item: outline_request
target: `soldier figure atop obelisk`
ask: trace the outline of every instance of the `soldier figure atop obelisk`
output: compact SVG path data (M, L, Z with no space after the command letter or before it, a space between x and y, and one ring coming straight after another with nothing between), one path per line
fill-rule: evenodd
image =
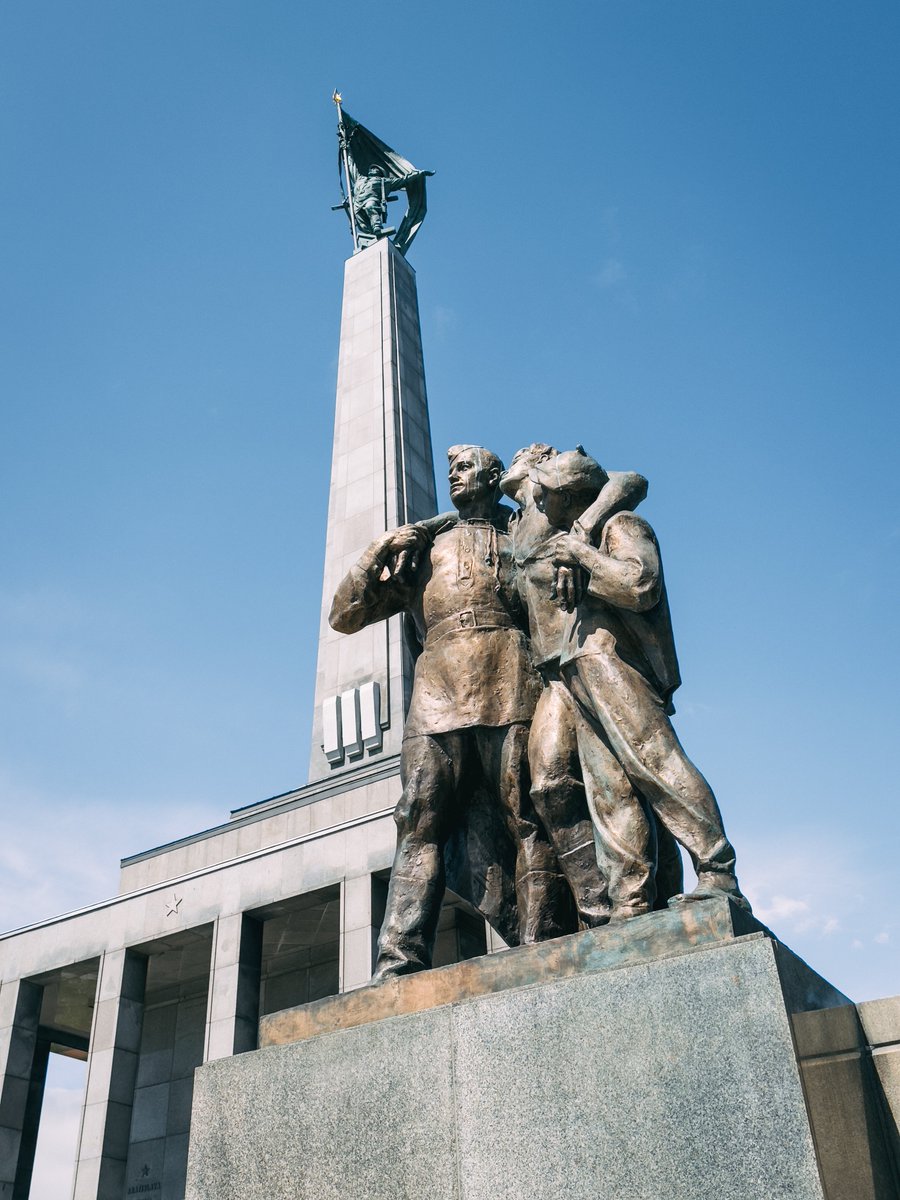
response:
M419 170L342 110L342 96L336 90L332 96L338 112L339 172L344 200L333 208L347 211L355 249L363 249L381 238L394 234L393 243L404 257L424 219L426 208L425 178L435 172ZM397 198L390 193L401 189L407 192L408 209L398 229L387 225L387 205Z

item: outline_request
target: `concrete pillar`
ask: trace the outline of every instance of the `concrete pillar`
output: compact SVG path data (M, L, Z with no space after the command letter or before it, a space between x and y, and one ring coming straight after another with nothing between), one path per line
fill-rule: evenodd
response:
M341 892L340 977L340 992L346 992L362 986L371 980L376 954L377 940L384 913L387 884L381 880L368 874L344 879Z
M147 968L147 957L133 951L122 949L105 953L101 959L88 1057L86 1090L78 1147L73 1200L121 1200L125 1190L128 1147L142 1027Z
M435 514L436 494L416 288L415 272L386 238L349 258L345 268L337 389L313 731L309 778L311 782L339 774L383 756L398 754L414 666L404 641L400 616L349 636L333 632L326 621L337 584L368 544L385 531Z
M30 1175L30 1162L26 1162L30 1139L29 1104L35 1060L43 987L25 980L5 981L0 989L0 1199L5 1200L18 1200L22 1179L20 1167Z
M897 1194L900 1195L900 995L862 1003L857 1007L867 1042L871 1049L873 1066L878 1085L886 1142L890 1150Z
M13 1191L13 1200L28 1200L31 1184L51 1047L51 1040L39 1032L35 1047L29 1084L16 1179Z
M209 990L204 1062L257 1049L262 943L262 923L244 914L239 913L217 918L214 929Z

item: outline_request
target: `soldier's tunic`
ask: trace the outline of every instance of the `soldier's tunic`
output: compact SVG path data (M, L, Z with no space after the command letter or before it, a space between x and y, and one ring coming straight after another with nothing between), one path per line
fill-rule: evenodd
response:
M387 199L393 191L405 186L411 176L393 177L359 175L353 190L352 200L357 220L363 232L377 234L381 232L387 216Z
M561 878L556 860L531 806L527 770L527 732L543 684L530 662L523 609L515 584L511 545L503 516L495 520L460 520L434 534L433 544L411 581L388 576L380 560L369 550L341 582L332 605L331 624L345 633L404 611L412 617L422 642L403 739L401 769L404 791L396 811L398 841L380 946L379 972L419 969L428 965L445 882L445 848L465 815L464 782L476 767L507 832L515 845L515 887L518 906L518 929L498 923L503 937L529 941L565 932L556 914ZM481 875L489 877L494 867L488 863ZM475 900L492 920L484 900Z
M436 536L430 553L412 582L381 578L382 570L363 561L352 568L336 592L332 613L340 613L340 628L347 633L406 610L412 617L423 648L417 663L404 736L439 733L477 726L500 726L531 720L542 685L530 662L523 609L514 583L511 544L508 534L487 521L460 521Z

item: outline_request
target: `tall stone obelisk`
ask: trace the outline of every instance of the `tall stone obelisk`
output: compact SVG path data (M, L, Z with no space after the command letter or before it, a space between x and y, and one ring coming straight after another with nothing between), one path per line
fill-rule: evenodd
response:
M399 754L403 721L411 690L413 659L404 639L402 616L347 636L336 633L328 626L328 614L336 585L372 540L385 531L435 514L436 496L415 272L386 236L354 254L345 266L333 447L309 782L343 774Z

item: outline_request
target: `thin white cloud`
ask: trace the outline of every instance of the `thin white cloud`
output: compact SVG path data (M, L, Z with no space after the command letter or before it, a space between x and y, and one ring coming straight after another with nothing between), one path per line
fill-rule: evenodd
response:
M781 924L791 923L795 927L799 924L804 926L809 922L810 908L808 901L794 897L775 895L766 903L758 904L755 910L760 919L768 924L773 922Z
M812 833L784 825L738 843L738 866L742 887L752 904L755 915L814 969L856 1001L896 992L896 971L883 947L889 946L893 923L895 885L891 865L875 865L866 844L839 830Z
M85 683L85 672L69 655L52 652L42 647L22 646L5 655L0 663L19 682L57 698L69 699Z
M124 856L192 833L210 824L208 811L188 803L180 805L174 802L161 806L118 803L77 795L45 794L16 782L11 773L0 766L0 811L16 814L16 840L0 843L0 932L9 931L114 896L118 890L119 860Z
M608 258L604 263L595 278L596 284L602 289L609 289L627 280L627 272L621 261L616 258Z
M40 588L16 591L0 588L0 622L5 630L40 632L46 634L69 630L83 623L84 615L82 607L73 595L67 591L44 587Z
M435 330L440 337L443 337L450 332L456 327L458 318L456 310L450 306L436 305L433 311L433 318Z
M831 936L842 928L842 916L857 907L848 896L856 891L862 901L862 879L847 860L846 849L822 839L773 837L764 841L758 838L742 847L739 862L742 886L753 904L755 914L776 933L811 934L821 937ZM842 881L839 908L835 881L839 877Z

